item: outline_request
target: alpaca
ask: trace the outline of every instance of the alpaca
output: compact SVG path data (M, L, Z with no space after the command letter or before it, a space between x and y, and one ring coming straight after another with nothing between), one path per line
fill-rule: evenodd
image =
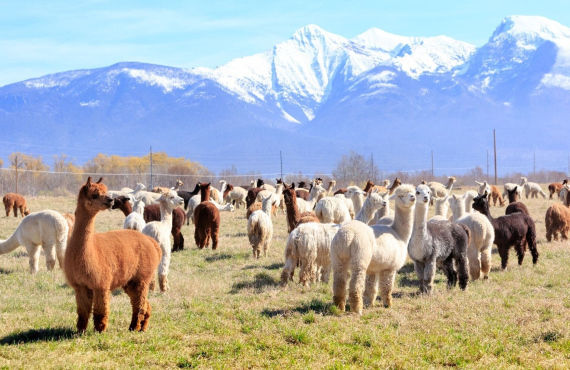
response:
M178 196L180 196L184 201L184 207L185 211L188 207L188 204L191 198L199 193L200 189L198 185L197 183L193 191L189 192L190 191L178 190L176 191Z
M469 276L467 268L467 250L470 239L470 232L467 226L450 222L446 220L435 220L427 222L428 213L431 194L431 188L426 185L419 185L416 189L416 195L417 199L415 209L413 229L408 245L408 253L413 262L420 285L419 289L421 293L432 294L436 266L439 262L446 276L448 289L454 287L459 279L459 285L462 290L466 289Z
M389 195L392 195L396 188L402 184L401 180L397 177L396 177L388 189L389 191Z
M145 189L146 189L144 185L139 183L136 188L134 193L132 194L134 198L139 199L143 201L145 205L149 205L154 203L157 202L160 197L162 193L158 193L146 191Z
M524 187L525 195L525 196L528 200L529 195L533 198L538 198L538 194L539 194L545 199L546 199L546 195L539 184L534 182L528 182L528 179L525 177L521 177L521 183L520 185Z
M484 279L488 279L491 264L492 248L495 235L493 226L487 218L487 217L480 213L466 213L464 200L460 197L453 195L449 198L450 207L452 211L453 222L467 226L470 231L470 242L467 250L467 254L469 265L469 274L472 280L477 280L482 274Z
M296 195L297 197L307 201L309 200L310 193L309 195L309 189L306 189L305 187L305 183L306 182L303 181L299 182L298 186L295 190Z
M300 213L309 212L313 211L317 202L321 200L326 192L326 190L320 185L313 184L309 193L309 199L307 200L300 198L297 199L297 206Z
M227 184L225 192L223 196L226 201L230 203L235 202L235 206L238 210L240 208L240 204L247 208L246 200L248 192L242 187L236 186L235 188L232 184Z
M561 233L561 240L567 240L570 229L570 197L566 197L565 201L565 205L556 203L549 207L545 215L546 238L549 243L554 237L554 240L558 240L558 233Z
M4 195L3 200L4 208L5 206L6 217L8 217L11 209L12 211L13 209L14 217L18 217L18 209L20 212L21 217L28 216L30 212L26 205L26 200L22 195L15 193L8 193Z
M334 272L333 293L334 302L340 310L344 311L346 298L346 290L348 271L351 271L350 289L349 294L351 311L362 314L363 298L362 292L366 281L366 288L364 292L364 299L369 305L374 305L379 283L383 302L385 307L390 307L392 303L391 294L396 273L405 263L407 256L407 247L412 231L415 200L415 188L407 183L397 187L391 198L395 200L395 214L393 224L389 226L383 225L374 225L370 227L360 221L354 220L343 224L333 239L331 246L331 260Z
M133 230L119 230L102 233L95 233L94 226L97 213L110 208L112 204L112 198L107 195L107 189L100 178L97 183L92 183L90 176L79 192L75 214L76 220L72 234L65 253L64 270L68 282L75 292L78 313L77 328L79 333L85 332L92 310L96 330L100 332L105 331L108 323L110 291L122 287L131 299L132 317L129 329L143 331L147 329L151 313L151 308L147 297L149 287L161 257L160 247L154 239Z
M522 199L522 194L523 188L519 185L515 183L505 183L503 186L504 189L502 195L503 198L508 198L508 192L516 187L517 187L517 192L519 196L519 199Z
M247 229L249 241L252 247L254 258L259 258L261 250L263 250L264 257L267 257L267 251L269 248L273 234L273 225L271 219L271 210L274 205L276 205L278 198L275 193L272 193L262 201L262 209L253 212L248 218Z
M295 192L294 183L289 187L285 186L283 192L285 205L286 205L288 229L289 233L296 228L298 224L306 222L320 222L316 215L312 212L307 212L303 213L299 212L297 205L297 201L298 199Z
M281 277L281 281L283 285L293 278L294 271L296 266L300 266L299 283L306 286L311 282L315 282L320 281L328 284L331 263L330 256L330 249L332 240L340 226L336 224L325 224L310 222L300 225L291 232L287 239L285 251L285 265Z
M385 202L385 206L378 209L375 213L373 219L368 222L368 225L376 225L374 224L389 225L393 223L394 214L390 207L389 196L389 192L381 196Z
M519 201L518 202L519 197L518 186L516 186L511 190L507 190L508 194L509 205L507 207L505 213L507 215L512 213L521 212L526 214L530 216L528 209L525 205L525 204Z
M218 245L220 221L220 215L218 209L212 202L208 201L210 193L209 183L200 183L201 198L201 202L194 210L193 218L195 226L194 239L199 249L209 246L210 237L212 241L212 250L216 250Z
M553 199L553 195L555 194L559 195L561 190L562 190L563 184L561 183L551 183L548 185L549 195L549 199L551 200Z
M493 204L495 207L498 200L501 207L505 205L505 202L497 186L493 185L489 185L486 180L483 183L475 181L479 186L478 190L478 194L480 195L486 193L488 194L489 200L489 205L490 203L491 197L493 200Z
M349 212L350 218L353 220L356 214L354 207L354 204L351 198L346 198L346 193L344 194L340 194L334 195L334 199L335 198L342 200L342 202L344 202Z
M471 213L473 212L472 207L473 203L473 199L479 194L475 191L473 190L469 190L464 193L462 197L465 205L465 212L467 213Z
M501 266L503 270L506 269L508 261L508 254L510 247L514 245L518 258L519 266L523 262L526 246L524 245L528 244L533 260L533 264L537 263L539 255L536 243L536 234L534 222L530 216L522 213L515 213L497 218L493 218L490 213L489 208L488 194L484 193L485 194L477 196L474 200L473 208L486 216L493 226L495 233L494 243L498 248L499 254L501 258Z
M138 231L142 232L143 228L145 227L146 223L143 216L145 207L144 201L137 199L135 202L132 212L125 218L123 225L123 229L129 229Z
M449 195L447 195L444 197L435 198L435 211L434 216L429 220L439 220L444 221L448 220L448 216L447 216L449 205L448 201L449 199ZM432 202L430 198L430 203ZM431 193L431 188L430 191Z
M456 180L456 178L452 176L450 176L445 186L441 183L433 181L427 183L427 185L430 189L431 193L433 195L432 199L435 200L435 198L442 198L446 196L451 193L451 191ZM433 200L432 203L430 204L433 204Z
M163 193L159 199L160 217L160 221L152 221L149 212L145 212L147 217L144 219L147 223L143 229L142 233L151 237L157 241L162 251L162 257L158 267L159 288L163 292L168 291L168 275L171 256L170 235L172 231L173 223L173 212L176 207L182 206L184 202L182 198L174 191L170 189L167 193Z
M188 226L190 222L193 222L194 212L196 208L201 202L201 195L194 195L189 201L187 207L187 211L185 219ZM211 198L209 202L213 204L220 211L225 211L234 212L235 208L231 203L228 203L223 206L214 201Z
M185 221L186 215L182 209L177 207L172 212L172 224L171 233L173 237L173 241L172 252L176 251L180 251L184 249L184 238L181 231ZM145 222L148 223L152 221L161 221L161 208L160 204L153 204L148 206L144 207L143 216Z
M358 186L349 186L348 188L347 186L347 191L344 195L351 200L353 204L355 214L358 214L364 202L364 197L367 193L359 188Z
M382 195L376 192L371 192L366 199L355 219L364 223L368 224L372 221L376 214L378 210L386 207L388 202L384 199Z
M7 240L0 241L0 254L4 254L12 251L21 245L26 248L29 258L29 266L31 275L37 273L41 248L41 246L46 257L46 265L48 270L53 270L56 262L56 255L61 268L63 268L66 247L69 234L69 225L65 218L58 212L51 210L43 210L45 211L35 212L30 214L23 219L14 232Z
M348 209L342 195L339 197L326 197L318 201L315 207L315 213L321 223L332 223L341 224L348 221L352 219Z
M388 191L388 187L390 183L389 180L385 179L382 184L383 185L375 185L371 180L367 180L367 182L363 190L366 194L368 194L374 191L375 192L384 193Z

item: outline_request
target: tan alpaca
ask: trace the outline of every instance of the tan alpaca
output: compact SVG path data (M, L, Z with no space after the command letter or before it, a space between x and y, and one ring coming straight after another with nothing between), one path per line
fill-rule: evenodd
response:
M43 249L46 257L46 265L48 270L52 270L55 266L56 254L59 261L60 267L63 268L64 264L64 259L69 227L65 218L57 212L52 210L47 210L33 213L24 218L10 238L5 241L0 241L0 254L7 253L22 245L26 248L29 258L30 273L35 274L38 270L39 257L41 252L40 245Z
M16 193L8 193L3 196L3 201L5 208L6 213L6 217L8 217L11 209L13 209L14 217L17 217L18 211L19 209L21 217L28 216L30 212L27 207L25 198L21 195Z
M78 317L77 329L80 334L86 330L91 310L93 314L95 330L101 332L105 330L108 324L110 291L122 287L130 297L132 308L132 318L129 329L143 331L147 329L151 312L151 308L147 298L149 287L161 257L160 247L155 240L134 230L119 230L102 233L95 233L94 225L97 212L111 208L112 198L107 195L107 187L101 183L102 179L92 184L90 176L79 192L75 214L75 225L65 255L64 271L69 284L75 291Z

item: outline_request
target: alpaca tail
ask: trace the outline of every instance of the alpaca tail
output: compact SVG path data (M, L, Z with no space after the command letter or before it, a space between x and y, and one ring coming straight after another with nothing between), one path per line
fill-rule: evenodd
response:
M7 240L1 241L0 239L0 254L3 254L8 253L16 249L20 244L16 234L17 234L17 229Z
M531 217L527 215L525 215L526 222L528 226L526 235L526 239L527 243L532 255L533 260L533 264L536 264L538 260L539 254L537 249L535 224Z
M465 225L463 224L459 224L464 230L466 233L467 237L467 241L466 245L469 246L471 244L472 236L471 230Z
M286 285L288 281L293 279L293 274L298 261L297 250L296 246L297 232L293 231L289 236L287 240L285 251L285 264L282 272L281 279L281 284Z
M541 189L540 188L539 192L544 199L546 199L546 193Z

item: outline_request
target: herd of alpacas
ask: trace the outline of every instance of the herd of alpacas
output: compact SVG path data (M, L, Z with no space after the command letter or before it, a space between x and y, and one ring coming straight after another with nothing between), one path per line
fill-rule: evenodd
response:
M248 238L255 258L266 256L274 233L272 218L279 212L286 213L288 230L281 281L284 286L293 279L295 269L299 268L299 283L306 285L316 282L328 283L332 269L334 304L344 312L347 299L352 312L361 314L364 306L373 306L379 293L384 306L390 308L395 277L409 257L413 262L421 294L432 294L436 267L444 271L449 289L457 285L464 290L470 280L487 279L490 271L492 244L497 245L502 269L507 268L509 249L514 246L520 266L528 246L534 265L538 260L535 224L522 200L523 190L526 198L546 195L539 185L522 176L520 184L505 183L503 194L496 185L477 181L478 191L468 190L463 195L451 194L456 178L450 176L447 183L423 182L417 186L401 183L399 178L376 185L369 180L363 189L354 185L333 191L336 183L332 180L325 189L319 177L309 183L286 184L278 178L274 187L259 179L248 186L236 186L221 180L219 191L209 183L197 183L193 191L183 191L180 179L173 188L157 187L148 192L142 183L132 189L108 190L101 178L94 183L90 176L80 189L74 214L46 210L30 213L23 195L7 193L3 198L7 218L12 210L15 217L24 217L14 233L5 241L0 241L0 255L24 245L29 257L30 273L37 273L41 248L45 253L47 269L52 271L57 260L75 294L77 307L77 331L83 334L92 312L95 330L104 331L108 324L110 292L121 287L129 295L132 307L130 330L143 331L147 329L151 312L148 296L149 289L154 289L156 273L161 292L169 290L168 275L172 252L182 250L185 245L181 230L185 221L195 224L194 239L198 248L218 248L221 210L231 212L240 207L246 208ZM562 202L548 207L545 218L547 240L567 239L570 228L570 185L565 181L548 185L551 200L555 193ZM96 234L94 220L99 211L119 208L125 215L123 229ZM509 200L505 215L494 219L489 210L490 206L505 205L504 195ZM429 206L434 206L435 216L428 218ZM171 247L170 234L175 242Z

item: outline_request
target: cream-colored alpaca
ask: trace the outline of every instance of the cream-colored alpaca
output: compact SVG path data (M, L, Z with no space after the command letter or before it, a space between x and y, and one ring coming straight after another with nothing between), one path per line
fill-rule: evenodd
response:
M63 268L66 247L67 243L69 228L67 221L60 213L52 210L46 210L32 213L25 217L18 226L15 232L6 241L0 241L0 254L9 253L21 245L26 248L29 258L30 273L35 274L38 270L40 251L40 245L43 249L46 257L46 265L48 270L52 270L56 262L56 254L60 267Z
M123 229L129 229L136 230L142 232L143 228L145 227L146 223L143 216L144 212L145 205L142 200L136 200L134 204L133 210L130 214L126 216L123 226Z
M259 258L262 249L265 258L273 236L273 225L271 219L271 213L272 207L278 203L278 197L276 193L271 192L262 202L262 209L253 212L249 217L247 225L248 238L252 247L254 258Z
M376 214L378 210L386 207L388 203L386 199L384 199L382 195L376 192L371 192L366 198L359 212L354 219L364 223L368 224L372 221Z
M361 189L357 186L349 186L347 187L347 191L344 196L348 198L352 201L354 209L354 213L357 214L359 213L361 209L364 202L366 193Z
M158 201L160 205L161 221L153 221L146 224L143 229L142 233L151 237L158 242L162 251L162 257L158 267L158 273L160 290L164 292L164 291L168 290L168 275L171 256L171 245L170 236L172 228L172 212L176 207L184 205L184 201L175 191L171 190L159 197Z
M158 193L150 192L145 190L146 188L143 184L139 183L138 183L132 195L134 198L142 200L145 205L148 205L156 203L160 197L162 193Z
M366 304L373 305L376 298L379 283L384 306L390 307L392 302L391 294L396 272L404 265L407 255L407 246L412 232L415 201L415 187L408 184L398 186L391 198L395 200L395 213L392 225L374 225L370 227L359 221L352 221L343 225L333 240L331 248L331 257L334 273L333 296L335 304L344 311L346 296L346 285L349 269L351 272L351 279L349 291L351 310L361 315L363 298ZM366 286L363 297L362 291L366 279Z
M297 197L296 201L298 209L300 213L308 212L312 212L315 207L315 204L321 200L326 192L326 190L320 185L313 185L309 193L309 200L307 201L301 198Z
M432 181L433 182L428 182L427 184L430 189L430 190L433 195L433 197L441 198L446 196L451 193L451 191L456 180L456 178L452 176L448 177L448 181L446 185L444 185L438 182Z
M465 203L462 197L458 197L453 194L449 199L450 207L453 214L453 221L457 223L462 224L468 227L471 233L470 242L468 246L467 255L469 263L469 273L472 280L477 280L482 273L484 279L487 279L491 264L491 252L494 239L494 228L486 216L478 212L470 213L465 213Z

